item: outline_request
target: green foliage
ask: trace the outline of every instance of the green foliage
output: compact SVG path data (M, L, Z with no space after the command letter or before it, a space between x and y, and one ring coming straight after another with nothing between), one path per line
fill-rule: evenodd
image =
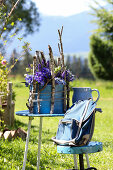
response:
M35 3L30 0L28 3L27 0L22 0L17 4L16 9L12 14L11 17L8 18L8 16L12 8L17 1L18 0L7 0L9 1L4 1L4 5L0 6L0 24L1 22L0 31L1 29L2 31L3 24L6 23L4 29L5 30L4 34L6 34L3 36L7 36L9 35L9 31L13 35L15 32L16 34L24 28L24 36L25 36L38 30L39 24L39 14L37 9ZM1 34L1 31L0 32Z
M33 33L33 32L38 31L39 27L39 15L38 10L34 2L31 0L29 2L26 0L22 0L17 2L17 0L11 0L7 1L3 1L2 5L0 5L0 46L2 54L6 53L5 52L5 47L9 42L13 41L15 35L16 36L20 31L21 33L21 37L17 37L17 38L19 41L23 41L24 44L22 47L24 51L28 48L29 44L28 42L24 42L23 39L23 37ZM30 46L29 49L31 50Z
M90 68L95 77L107 80L113 80L113 63L112 65L113 57L113 12L112 8L113 2L112 0L106 0L108 3L108 7L101 7L98 2L96 2L99 8L96 8L92 7L94 14L92 15L96 16L96 20L94 22L97 24L98 28L96 29L96 33L93 34L90 39L90 47L91 49L89 54L89 58Z
M4 60L3 56L0 55L0 92L2 92L4 96L7 92L7 84L8 80L7 77L7 73L8 71L6 65L8 64L2 61L7 61L5 60Z
M113 43L109 42L109 44L107 40L102 40L99 36L95 35L92 35L90 39L90 45L91 49L89 55L89 59L90 67L92 71L92 72L95 76L95 77L108 80L113 80L113 63L112 65L113 57Z
M1 99L0 106L0 115L2 115L4 111L2 108L2 107L1 103L2 105L6 99L7 91L7 86L8 78L8 74L7 76L8 71L6 65L7 67L7 62L1 54L0 56L0 101ZM4 123L0 118L0 125L3 125L1 126L3 127L0 126L0 130L2 128L4 127Z
M113 41L113 8L112 10L113 5L113 1L111 0L104 0L108 3L108 7L106 4L107 7L101 7L101 4L100 6L99 2L96 1L96 3L98 7L99 8L90 7L93 9L94 13L91 15L94 15L96 18L93 22L97 24L98 26L98 27L95 31L100 34L100 36Z

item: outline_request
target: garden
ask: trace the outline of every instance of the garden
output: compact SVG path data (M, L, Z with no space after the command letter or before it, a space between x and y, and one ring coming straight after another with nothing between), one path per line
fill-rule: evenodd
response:
M97 21L98 28L95 33L93 33L90 39L89 65L91 70L89 79L83 78L73 73L69 70L72 66L74 67L73 63L67 62L69 68L65 64L62 40L63 25L61 31L58 30L59 39L58 48L60 57L56 60L54 57L54 53L50 45L48 45L49 56L50 58L48 61L42 51L36 51L35 57L30 58L30 64L28 61L29 55L28 51L31 50L29 43L23 40L23 38L26 34L30 34L38 30L39 24L39 15L33 2L29 3L29 9L25 8L26 0L21 3L18 0L13 2L12 6L4 1L0 3L1 7L0 20L3 24L0 28L0 37L2 41L1 51L4 51L4 47L7 43L7 38L8 40L17 35L22 28L24 23L26 24L24 28L25 34L21 37L16 38L21 42L24 41L23 47L22 45L23 52L17 59L14 55L9 62L13 63L10 66L4 56L0 53L0 170L18 170L22 169L26 142L25 138L22 138L18 136L10 138L4 138L4 131L16 131L19 127L26 133L28 129L28 116L21 116L17 115L18 111L26 110L32 115L37 113L54 115L56 112L59 113L59 108L61 108L60 112L63 113L72 106L73 102L72 100L74 92L72 87L89 87L92 89L97 89L100 93L100 97L96 107L102 109L102 113L96 112L95 119L94 133L91 140L94 141L102 142L103 146L103 150L100 152L88 154L91 167L95 167L99 170L113 170L113 90L113 66L112 62L113 58L112 27L112 19L111 11L106 11L108 10L103 8L97 9L93 8ZM49 117L45 116L43 119L42 135L41 144L40 170L45 170L74 169L74 164L73 155L69 154L59 154L57 151L57 146L51 139L56 136L59 122L62 118L57 116ZM37 158L40 127L40 118L33 116L32 121L29 142L26 165L25 170L37 170ZM46 97L45 92L42 94L43 90L50 86L50 98L49 104L46 102L42 104L43 100L47 101ZM61 96L60 107L57 106L57 100L59 100L59 96L55 95L60 91L55 92L58 85L58 89L63 86ZM12 71L16 71L16 65L20 70L26 71L24 77ZM23 53L27 68L22 68L22 59ZM93 91L93 98L95 102L97 97L97 93ZM5 122L5 113L8 112L8 121ZM108 0L109 5L113 3ZM86 72L89 74L89 67ZM84 70L88 67L87 63L85 68ZM4 105L7 108L5 112ZM49 107L49 111L45 112ZM11 113L13 113L13 117L11 117ZM87 166L85 160L85 168ZM78 64L74 61L77 67ZM44 97L40 98L41 94Z
M89 158L91 166L95 167L100 170L112 169L113 165L113 134L111 133L113 128L113 123L112 125L113 119L112 115L113 107L112 109L113 101L113 83L109 81L90 81L82 79L75 81L71 83L71 87L86 87L97 88L100 92L100 99L97 106L102 108L103 113L96 113L95 128L93 137L91 141L99 141L103 143L103 151L99 153L89 154ZM56 146L50 139L55 136L58 126L59 121L61 117L59 118L44 118L43 120L42 141L41 152L41 156L40 169L68 169L74 167L73 157L72 155L58 154ZM10 141L6 140L0 139L0 169L22 169L24 152L25 146L25 141L19 138ZM37 169L36 166L37 159L38 143L39 122L39 118L35 118L32 122L32 126L30 135L30 139L27 160L26 165L26 169ZM19 77L18 78L12 79L14 91L16 92L15 111L23 110L27 109L25 104L29 96L29 92L25 85L20 82L25 80ZM28 118L25 117L15 116L15 123L13 129L20 127L27 131ZM71 98L73 93L71 89ZM96 98L96 93L95 96Z

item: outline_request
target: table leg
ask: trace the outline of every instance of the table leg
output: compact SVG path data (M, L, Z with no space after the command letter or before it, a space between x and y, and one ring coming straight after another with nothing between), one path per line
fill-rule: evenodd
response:
M84 163L83 158L83 154L79 154L79 160L80 166L80 170L84 170Z
M75 169L78 169L77 162L77 158L75 154L73 154L74 159L74 163Z
M40 162L40 156L41 146L41 142L42 128L42 122L43 118L41 116L40 118L40 122L39 129L39 133L38 144L38 148L37 161L37 170L39 170Z
M87 164L87 168L90 168L90 166L88 154L85 154Z
M30 118L29 116L28 128L26 140L25 150L24 155L23 167L22 170L25 170L27 157L28 147L29 140L30 134L31 122L33 118Z

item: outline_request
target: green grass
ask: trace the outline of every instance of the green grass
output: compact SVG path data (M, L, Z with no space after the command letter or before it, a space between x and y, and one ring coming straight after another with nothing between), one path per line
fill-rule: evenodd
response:
M86 87L97 88L100 92L101 97L98 103L98 107L102 108L103 113L96 113L95 128L94 134L92 140L99 141L103 143L103 151L98 153L93 154L89 154L90 165L95 167L99 170L113 170L113 82L107 81L90 81L81 79L83 80L77 80L71 84L71 87ZM41 153L41 157L40 170L57 170L72 169L74 165L73 159L73 155L59 154L57 152L57 148L50 139L57 134L56 133L58 127L58 123L61 118L43 118L42 140ZM21 170L22 168L24 152L25 145L25 141L20 139L16 139L11 141L0 139L0 170ZM32 126L30 136L29 148L28 152L26 168L28 170L36 170L37 155L38 147L38 142L39 122L39 118L35 118L32 122ZM24 81L20 79L13 79L13 88L16 93L15 111L27 109L25 104L27 101L29 94L28 90L23 84L19 82ZM14 128L20 127L27 131L28 118L24 117L15 116L15 123ZM95 99L97 96L96 92L94 92ZM71 90L71 97L73 93ZM86 162L85 165L86 167Z

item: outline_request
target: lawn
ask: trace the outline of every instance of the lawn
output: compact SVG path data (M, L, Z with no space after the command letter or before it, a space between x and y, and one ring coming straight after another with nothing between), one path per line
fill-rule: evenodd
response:
M80 79L72 83L70 87L91 87L92 89L97 88L100 92L100 99L98 103L98 107L102 108L103 113L96 113L95 128L94 134L92 140L95 141L99 141L103 143L103 151L98 153L93 154L89 154L90 165L95 167L99 170L113 170L113 82L107 81L91 81ZM41 153L41 158L40 169L43 170L57 170L72 169L74 165L73 159L73 155L66 155L57 153L57 149L51 140L52 137L55 136L58 127L58 123L61 118L43 118L42 140ZM22 139L17 139L10 141L0 139L0 169L3 170L18 170L22 170L24 151L25 145L25 141L20 140ZM38 142L39 122L39 118L35 118L32 122L32 125L30 137L29 147L26 166L26 170L36 170L37 155L38 147ZM26 104L29 94L28 90L21 81L24 81L18 78L19 79L12 79L13 84L13 88L16 93L15 111L27 109ZM13 128L20 127L27 131L28 118L24 117L15 116L15 124ZM94 100L97 95L94 91ZM71 89L71 99L73 92Z

